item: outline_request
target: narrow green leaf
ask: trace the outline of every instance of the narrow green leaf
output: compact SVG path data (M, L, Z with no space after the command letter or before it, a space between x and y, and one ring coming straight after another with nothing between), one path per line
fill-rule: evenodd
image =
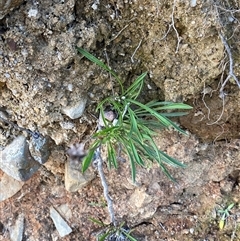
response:
M182 168L186 167L186 165L180 162L174 158L168 155L160 150L159 149L159 153L161 154L162 159L165 163L175 167L182 167Z
M145 72L143 73L138 77L137 78L129 88L124 92L123 96L128 97L126 98L136 99L139 95L141 91L143 84L144 78L146 77L147 73L148 72Z
M161 102L154 100L151 101L145 104L146 106L152 109L152 108L160 106L163 106L167 104L171 104L174 102ZM146 113L146 112L145 110L141 108L137 108L136 110L135 108L135 113L138 114L142 113Z
M120 85L121 89L121 93L123 93L123 89L122 82L115 72L113 71L101 61L87 51L81 48L77 47L76 48L79 52L80 53L91 61L96 64L103 69L107 71L111 74L113 75Z
M168 178L174 182L176 182L176 181L172 176L164 165L163 163L159 163L160 166L163 172Z
M134 158L137 163L138 164L143 167L144 167L144 163L140 156L139 155L134 144L133 143L131 139L130 138L129 143L130 147L132 151L133 155Z
M128 233L122 230L122 231L127 238L131 241L139 241L133 237Z
M145 120L139 119L139 127L140 131L145 131L143 132L149 135L153 136L157 134L156 131L156 130L160 130L166 127L163 124L157 120Z
M166 127L172 126L173 127L178 131L181 133L185 134L186 136L186 133L174 123L169 119L167 117L163 116L157 112L153 110L147 106L137 101L131 99L127 99L127 101L134 104L139 106L143 109L144 109L148 112L150 113L156 118Z
M131 152L131 150L128 145L126 145L124 144L125 149L130 160L131 171L132 177L133 182L135 183L136 179L136 170L134 158Z
M102 138L106 137L112 133L117 132L119 130L119 126L109 126L111 127L106 127L95 133L93 136L95 138L104 139Z
M189 114L188 112L162 112L160 113L162 116L169 117L176 117L183 116ZM140 113L136 113L135 111L135 113L139 118L144 117L144 118L149 117L153 116L152 115L152 114L146 112Z
M233 203L232 203L227 207L227 211L230 211L232 209L235 204Z
M108 232L100 235L99 234L98 241L106 241L106 239L111 233L111 231L107 231Z
M109 141L108 145L107 146L108 151L109 167L111 168L112 163L113 165L117 170L118 165L117 162L115 149L113 147L111 142Z
M127 101L134 104L139 106L143 109L147 111L147 112L151 114L155 117L167 127L170 125L168 119L166 117L160 116L162 115L158 113L152 109L145 105L137 101L131 99L127 99Z
M160 162L161 162L161 157L159 151L159 149L154 141L151 136L148 136L150 144L151 144L151 146L156 154L156 160Z
M135 142L137 142L139 146L138 148L145 157L145 159L150 160L148 161L153 161L157 159L157 156L155 151L148 145L143 144L139 142L139 141L135 139Z
M157 129L162 128L162 126L159 122L153 121L146 121L148 120L141 122L143 121L139 120L139 130L144 140L144 135L149 135L154 136L156 133L157 132L153 129Z
M190 106L186 104L182 103L173 103L171 104L170 104L162 106L157 106L153 108L155 111L164 110L181 109L184 109L189 110L193 108L193 107Z
M188 112L172 112L168 113L162 113L160 114L166 117L176 117L183 116L189 114Z
M104 227L105 225L103 222L94 218L91 217L88 219L94 223L98 224L100 226Z
M142 136L140 131L139 130L138 125L135 114L130 108L128 108L128 112L130 116L130 120L131 128L129 134L129 138L131 138L131 136L133 133L137 135L140 140L142 141Z
M170 126L174 127L177 131L185 135L187 135L187 133L178 126L172 121L166 117L168 120L170 124Z
M167 110L180 109L184 109L188 110L192 109L192 107L186 104L182 103L166 102L151 101L145 104L145 106L146 106L157 112L161 110ZM143 108L139 108L135 110L135 112L138 116L140 113L143 117L144 114L147 114L146 110L142 109Z
M94 155L95 149L93 148L94 149L90 149L90 151L89 151L87 156L83 159L82 166L82 172L85 172L88 168L90 164L92 161Z

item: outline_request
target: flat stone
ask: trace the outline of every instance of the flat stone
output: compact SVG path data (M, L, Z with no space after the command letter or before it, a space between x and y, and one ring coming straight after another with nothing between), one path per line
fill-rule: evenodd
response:
M71 209L70 209L68 204L63 204L57 207L56 208L56 209L63 218L68 221L69 220L72 218L72 213Z
M51 206L50 209L50 217L51 217L58 232L61 238L62 237L63 237L71 233L72 231L71 227L66 223L66 222L55 209Z
M26 181L39 169L40 165L38 162L33 159L29 151L29 146L24 136L18 136L12 143L5 147L3 151L0 151L0 168L8 175L19 181Z
M32 156L35 160L41 164L42 164L46 163L51 153L50 151L52 143L53 143L49 136L46 137L40 136L37 138L31 137L31 140L29 144L29 149Z
M84 112L87 100L86 98L82 98L82 99L75 103L73 103L68 106L62 108L62 112L72 119L76 119L80 117L83 113Z
M11 197L17 193L21 189L24 184L24 182L19 181L9 176L5 173L4 172L0 179L0 202L5 200Z
M65 187L67 191L71 192L75 192L79 190L85 186L91 181L95 178L95 174L89 170L86 170L83 174L81 170L81 165L77 168L74 167L69 160L65 163Z
M24 218L23 214L20 214L18 217L14 226L10 227L9 234L10 232L10 240L13 241L22 241L24 226Z

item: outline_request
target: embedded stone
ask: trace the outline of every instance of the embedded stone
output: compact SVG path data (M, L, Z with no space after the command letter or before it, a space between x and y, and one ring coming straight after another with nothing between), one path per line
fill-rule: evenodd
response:
M53 143L49 136L45 137L44 137L40 135L38 138L31 137L31 140L29 144L29 149L32 156L35 160L41 164L45 164L48 159L51 153L50 151L52 143Z
M62 108L62 112L72 119L76 119L80 117L83 113L84 112L87 100L88 99L84 98L82 99L76 103L70 105Z
M81 170L81 165L80 163L78 168L76 168L76 165L72 165L71 163L72 162L68 160L65 164L65 187L67 191L71 192L75 192L87 185L87 184L95 178L95 174L89 170L86 170L83 174Z
M13 178L9 176L5 173L3 173L3 174L0 178L0 202L5 200L15 195L21 189L24 184L24 183Z
M19 181L26 181L40 168L40 164L32 158L32 157L29 150L29 146L24 136L18 136L12 143L7 146L1 151L0 152L0 167L4 173L5 172L8 175Z

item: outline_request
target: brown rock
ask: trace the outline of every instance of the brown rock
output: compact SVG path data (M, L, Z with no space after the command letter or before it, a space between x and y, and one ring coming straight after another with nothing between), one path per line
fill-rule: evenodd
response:
M72 192L78 191L80 189L87 185L90 181L94 179L95 176L94 173L93 173L88 170L84 173L82 173L81 168L80 166L78 169L73 168L73 167L69 161L68 160L65 164L65 187L67 191Z

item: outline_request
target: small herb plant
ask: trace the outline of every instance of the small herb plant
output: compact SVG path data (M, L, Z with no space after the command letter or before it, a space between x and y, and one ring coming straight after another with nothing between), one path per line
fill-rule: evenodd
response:
M118 82L120 86L121 92L119 96L112 96L108 97L98 104L97 109L100 114L98 130L93 136L94 140L90 147L88 154L84 159L82 165L82 172L86 171L93 159L97 148L102 145L106 145L107 153L108 167L118 167L118 161L121 157L117 155L121 149L127 155L130 162L132 178L135 183L136 173L136 164L146 168L148 162L157 161L163 172L172 180L174 180L167 169L166 164L176 167L184 167L185 165L173 158L169 156L158 148L153 138L153 137L159 129L172 127L181 133L185 134L186 133L167 117L181 116L187 114L186 112L167 112L170 110L179 110L183 109L188 110L193 107L182 103L162 102L154 100L144 104L137 100L141 92L147 72L142 73L132 84L128 89L124 90L121 79L112 70L101 61L82 48L76 48L80 53L91 61L110 73ZM110 108L107 112L106 108Z
M119 152L123 151L126 154L130 162L132 178L135 183L136 175L136 165L147 167L149 162L157 161L164 173L172 180L174 180L167 169L166 164L176 167L184 167L185 165L160 150L152 137L156 134L156 129L173 127L178 131L184 134L186 133L167 117L186 115L186 112L168 112L176 109L179 110L184 109L188 110L193 107L182 103L151 101L145 104L138 101L144 82L147 72L143 73L125 90L120 79L109 67L85 50L77 47L77 49L80 53L91 61L110 73L117 81L120 87L120 92L119 96L112 96L108 97L98 104L97 109L99 112L99 118L97 131L93 136L93 140L88 152L82 161L82 171L85 172L93 161L98 171L103 189L103 193L106 200L111 223L108 227L103 229L97 237L97 241L137 241L130 233L130 230L123 228L123 225L117 225L113 207L113 202L109 194L107 182L103 170L102 146L105 146L107 151L107 159L108 167L118 167L118 161L122 159ZM95 218L91 220L100 224ZM83 147L80 143L79 147Z
M220 214L219 229L222 230L224 228L225 224L225 223L227 219L230 215L230 213L229 213L232 208L234 207L234 203L230 203L232 204L228 205L228 207L224 209L219 209L218 212Z

